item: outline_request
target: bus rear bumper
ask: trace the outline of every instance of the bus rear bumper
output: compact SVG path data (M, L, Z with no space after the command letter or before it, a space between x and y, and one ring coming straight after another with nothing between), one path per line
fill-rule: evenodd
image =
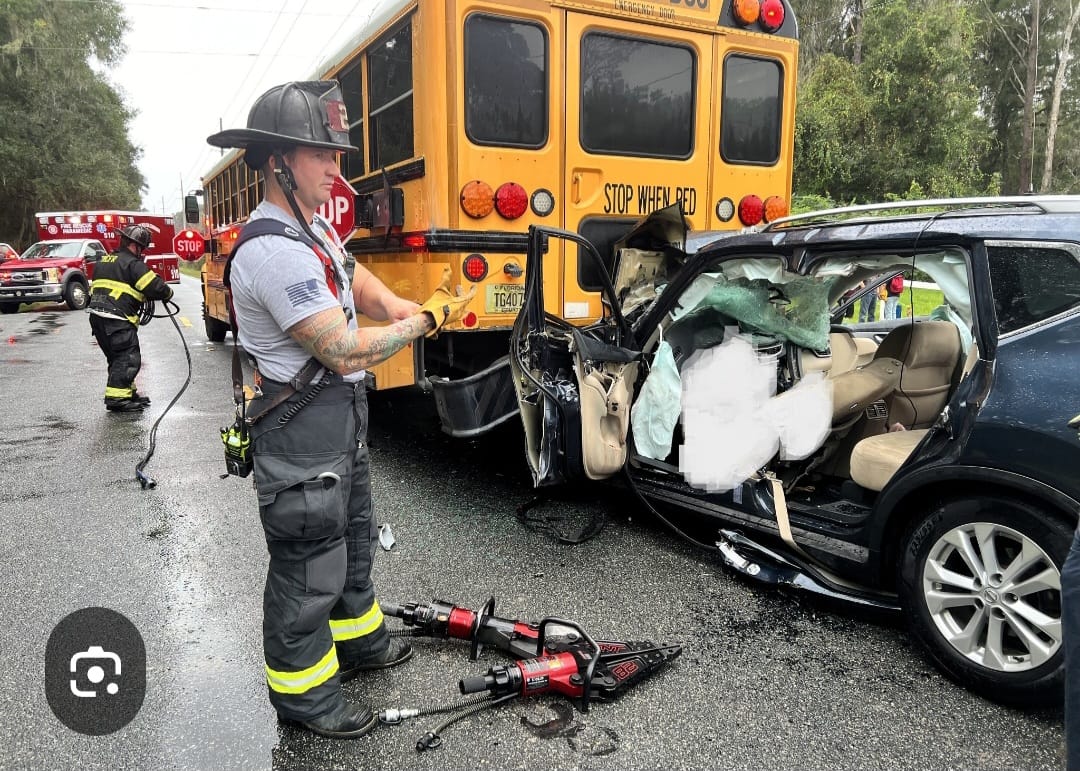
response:
M467 377L455 380L434 376L429 379L444 432L457 438L468 438L482 435L514 417L519 412L508 356L504 356L485 369Z

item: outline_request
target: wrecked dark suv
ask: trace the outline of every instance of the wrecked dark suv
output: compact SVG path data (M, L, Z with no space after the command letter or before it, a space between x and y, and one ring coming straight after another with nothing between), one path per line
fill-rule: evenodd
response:
M511 361L534 482L539 487L583 479L623 478L652 512L675 531L717 551L727 565L752 579L807 589L865 605L902 610L910 629L944 673L988 698L1020 707L1060 703L1063 678L1060 575L1080 508L1080 441L1068 422L1080 412L1080 197L1027 197L918 202L843 209L785 218L754 232L719 236L701 249L687 248L686 222L676 206L654 213L618 244L605 280L606 318L592 327L575 327L545 312L542 273L547 241L560 238L601 264L590 244L574 232L531 228L525 304L513 331ZM848 308L900 272L907 278L902 318L859 320Z

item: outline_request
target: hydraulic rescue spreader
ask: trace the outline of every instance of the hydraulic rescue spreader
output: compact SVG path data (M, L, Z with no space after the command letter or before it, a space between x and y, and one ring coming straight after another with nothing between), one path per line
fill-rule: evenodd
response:
M484 694L487 700L471 700L455 707L435 709L386 709L379 713L383 723L396 723L405 718L440 712L460 712L420 739L416 745L419 752L441 745L440 732L454 722L486 707L498 705L517 697L556 693L572 698L582 712L588 712L591 700L609 701L663 667L681 653L681 644L657 645L650 641L632 642L593 639L575 622L552 617L533 623L494 616L494 596L478 612L437 599L431 603L381 604L382 613L403 620L408 629L396 633L410 636L465 640L471 643L471 659L475 661L485 644L519 660L508 665L492 667L485 674L461 679L458 686L462 694Z

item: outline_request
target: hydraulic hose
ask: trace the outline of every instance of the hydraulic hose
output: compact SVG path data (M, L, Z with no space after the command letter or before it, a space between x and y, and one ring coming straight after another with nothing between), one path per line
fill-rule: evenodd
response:
M494 699L487 697L478 703L470 705L457 714L453 715L438 726L421 737L415 745L418 752L438 748L442 743L441 733L455 723L482 710L498 706L520 696L516 692Z
M180 309L175 303L168 300L163 302L167 311L161 315L154 315L155 307L153 301L144 302L140 310L139 319L140 325L145 325L153 318L159 318L166 317L170 319L180 338L184 348L187 364L187 377L179 390L162 412L152 426L149 437L149 448L142 460L136 465L135 475L143 490L156 488L156 481L143 471L156 450L156 435L160 422L179 399L191 382L192 372L192 364L191 355L182 331L175 318Z

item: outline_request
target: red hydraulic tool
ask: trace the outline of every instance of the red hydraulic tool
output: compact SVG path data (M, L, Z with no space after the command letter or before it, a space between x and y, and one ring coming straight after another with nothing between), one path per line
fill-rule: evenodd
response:
M588 712L590 700L610 700L663 667L681 653L681 644L657 645L651 642L595 641L575 622L549 617L534 624L495 616L493 596L479 612L438 600L429 604L381 605L383 614L400 618L410 627L409 636L460 639L472 643L471 657L474 661L484 645L489 645L520 660L508 665L492 667L486 674L460 679L459 688L463 694L485 694L486 703L471 700L457 708L465 711L422 737L416 745L419 752L441 745L440 731L478 709L503 703L516 697L555 693L574 699L582 712ZM395 723L404 718L452 710L442 708L428 710L406 709L386 709L379 714L383 722Z

